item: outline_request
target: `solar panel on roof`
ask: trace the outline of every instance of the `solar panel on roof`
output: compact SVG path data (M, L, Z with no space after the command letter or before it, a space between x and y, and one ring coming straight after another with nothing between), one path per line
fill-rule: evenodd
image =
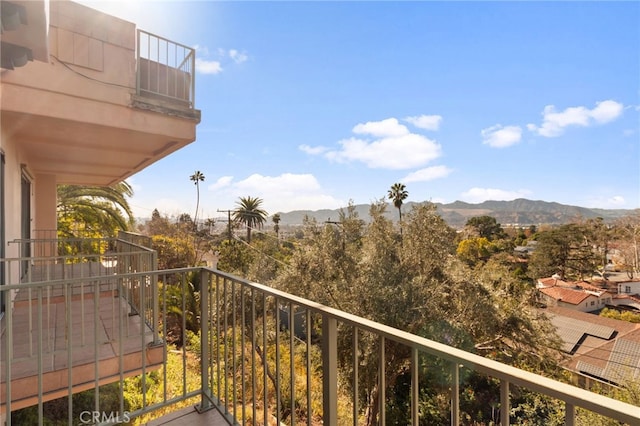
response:
M623 339L617 339L612 350L607 364L603 373L605 378L616 383L620 383L637 378L640 374L640 343Z
M602 325L595 324L585 321L557 315L552 315L550 319L552 323L556 328L559 336L563 342L562 349L566 352L572 353L577 349L576 347L585 334L591 335L602 339L609 340L615 335L616 331L614 328Z
M603 377L603 369L600 368L582 361L578 361L576 368L579 372L596 377Z

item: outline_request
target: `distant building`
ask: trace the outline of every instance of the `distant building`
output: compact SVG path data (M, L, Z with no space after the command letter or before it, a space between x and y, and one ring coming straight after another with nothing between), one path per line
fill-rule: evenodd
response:
M613 294L608 290L597 287L585 282L567 282L556 277L548 277L550 278L539 279L536 285L538 289L540 302L549 307L562 307L583 312L590 312L599 310L612 303Z

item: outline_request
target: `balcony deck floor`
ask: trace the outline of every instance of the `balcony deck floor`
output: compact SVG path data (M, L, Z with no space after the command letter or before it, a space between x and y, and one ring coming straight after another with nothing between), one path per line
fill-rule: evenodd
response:
M124 378L139 373L145 356L147 370L157 369L162 363L164 346L147 346L154 339L151 330L141 320L140 315L131 315L128 303L114 291L101 291L96 304L92 292L75 288L67 297L53 292L46 297L36 296L37 291L28 292L21 289L15 299L12 315L12 331L11 376L12 410L37 403L38 385L42 386L43 397L45 401L66 395L72 382L73 393L95 387L97 372L99 385L119 380L121 372ZM4 407L6 387L6 368L7 316L2 319L2 336L0 340L0 404ZM38 371L39 356L41 360L42 370ZM67 305L71 314L67 316ZM73 369L68 369L70 361ZM42 324L40 331L37 324ZM38 310L39 300L42 304Z

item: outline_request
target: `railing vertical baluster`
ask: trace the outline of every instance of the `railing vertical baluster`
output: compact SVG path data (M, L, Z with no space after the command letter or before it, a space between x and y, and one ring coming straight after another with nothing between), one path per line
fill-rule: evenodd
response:
M504 379L500 381L500 422L501 426L508 426L510 423L510 395L509 382Z
M295 352L294 348L295 340L294 342L295 334L295 323L294 306L291 301L289 304L289 328L290 372L290 393L291 415L291 426L295 426Z
M187 329L186 324L187 309L186 302L187 295L189 294L187 279L187 275L185 272L181 272L180 278L181 282L181 294L182 310L181 333L182 340L180 343L182 347L181 349L182 363L182 377L183 381L182 386L182 392L184 396L187 392L187 363L186 340L186 333ZM146 406L146 405L143 401L143 405ZM146 392L145 388L142 389Z
M170 96L171 96L170 89L170 70L169 57L170 55L169 50L169 45L168 41L165 41L165 62L164 66L166 74L165 83L165 93ZM160 63L160 59L158 62Z
M191 50L189 54L190 58L191 58L190 63L190 81L191 85L190 98L190 106L193 108L195 105L195 51Z
M150 276L151 282L152 302L152 317L153 343L158 344L161 342L158 331L159 321L159 317L158 282L158 275L155 273ZM153 251L151 255L151 270L156 272L158 263L157 258L157 252Z
M99 281L95 280L93 281L94 287L93 299L94 303L93 307L94 311L93 313L94 335L94 369L95 379L94 385L95 387L94 392L95 400L94 398L95 409L94 407L95 412L100 412L99 403L99 384L100 380L99 371L99 347L98 343L99 337L99 301L96 293L98 290ZM71 299L73 296L73 291L71 286L69 286L71 291ZM70 332L70 342L73 338L73 336ZM143 393L147 392L143 387ZM144 367L143 369L143 375L144 373ZM70 370L71 366L69 366ZM69 395L70 399L71 395Z
M216 397L220 399L221 393L221 365L222 363L220 357L220 342L225 342L221 337L221 324L220 317L222 310L220 302L220 293L219 289L220 285L220 277L216 274L215 293L215 299L216 331L216 338L217 342L216 347L216 391L217 389Z
M154 39L156 47L156 92L160 93L161 88L160 87L161 78L160 77L160 39L156 37Z
M379 410L379 425L386 425L386 366L385 341L385 337L382 335L380 335L379 342L379 364L378 368L379 374L379 390L378 394Z
M38 354L37 358L38 364L38 413L39 423L42 424L42 420L44 416L43 411L43 340L42 300L42 288L38 288L37 291L38 296L37 301L37 318ZM31 305L31 300L28 301Z
M311 397L311 348L312 350L311 341L311 335L312 331L311 324L311 311L308 309L306 309L306 318L305 322L306 328L306 373L307 405L307 426L311 426L311 422L313 417Z
M251 298L251 321L250 325L251 335L251 367L252 371L251 375L252 381L252 398L251 396L252 404L252 422L254 426L257 424L257 395L256 391L257 387L256 366L256 317L255 294L255 289L252 287L250 292Z
M263 300L262 309L262 335L263 345L262 352L263 374L263 409L264 425L268 424L268 377L267 347L267 298L266 294L262 291L262 302Z
M565 402L565 426L574 426L575 424L575 407L574 405L567 402Z
M237 420L237 398L236 375L236 360L237 356L236 349L236 337L237 333L236 324L236 318L237 314L236 309L236 282L234 278L231 282L232 324L231 323L232 345L232 367L231 380L232 394L233 414L233 418Z
M357 426L358 422L359 406L359 341L359 330L354 324L353 329L352 343L353 363L352 367L353 369L353 395L352 393L353 405L352 415L353 417L353 425Z
M80 296L80 300L81 318L85 319L85 315L84 292L84 283L80 283L80 288L81 292ZM81 326L81 342L80 347L84 347L86 343L85 336L86 338L85 327L85 322L81 320L80 328ZM98 296L94 292L94 298Z
M209 364L208 369L209 383L209 387L212 397L217 398L219 394L214 394L214 380L215 382L214 363L218 365L218 358L213 356L214 352L214 347L218 347L218 334L214 335L213 315L217 315L215 310L217 306L215 303L215 292L213 280L213 274L209 274L209 281L207 282L208 290L207 292L208 296L208 313L207 320L209 323L210 336L209 341Z
M68 395L68 416L69 424L73 424L73 399L71 396L73 393L73 347L71 343L71 339L69 338L65 341L67 349L67 375L68 387L67 391ZM66 285L63 284L64 287L62 288L65 295L65 309L70 312L70 305L66 297ZM70 336L73 331L73 326L70 321L66 327L66 332L67 330ZM54 350L55 348L55 339L54 341ZM65 312L65 320L67 316Z
M118 359L119 381L122 390L124 387L124 334L124 330L123 323L124 319L122 315L118 315L117 321L118 335ZM111 298L112 300L112 307L116 299L119 306L122 303L120 297L115 295L114 292L118 285L115 278L108 279L112 290ZM124 415L125 408L124 399L124 394L122 391L119 396L120 396L119 406L121 415Z
M33 318L32 311L32 290L30 286L27 291L28 293L28 313L29 335L29 356L33 356L33 321L32 316Z
M246 393L245 384L246 380L245 361L245 337L246 323L245 308L246 310L245 301L245 286L241 282L241 289L240 293L241 301L241 324L240 328L241 338L241 353L240 357L241 367L241 392L242 414L242 421L244 425L246 422L246 416L245 391Z
M334 425L338 424L337 394L338 390L337 371L338 367L337 358L337 319L325 313L322 317L322 365L323 397L323 424L330 425Z
M451 415L451 426L458 426L460 421L459 408L459 364L454 361L451 364L451 409L450 407Z
M5 310L6 324L5 333L6 337L4 354L5 368L5 404L4 415L6 419L7 426L11 426L12 396L12 390L11 388L12 378L13 340L13 303L11 299L12 294L8 291L4 291L5 297Z
M413 426L417 426L419 423L419 353L417 348L412 348L411 355L411 417Z
M225 414L228 414L229 400L229 386L228 351L228 313L227 290L227 278L224 278L223 283L223 301L224 311L223 315L224 327L223 325L224 335L223 359L224 367L224 397L225 395L224 403L224 407Z
M275 358L275 381L276 409L276 424L280 425L281 421L281 389L279 384L281 376L280 371L280 326L281 328L280 319L280 302L277 296L274 303L275 307ZM266 358L266 352L265 355Z
M144 312L138 312L140 340L140 346L143 356L141 356L142 366L141 370L143 378L142 388L143 390L143 407L147 407L148 403L146 395L147 391L146 383L147 371L147 359L146 352L148 348L145 338L145 329ZM139 299L141 307L145 298L145 287L144 282L146 277L142 275L138 275L137 278L140 291Z
M167 311L167 297L168 277L166 273L161 276L162 284L162 311L165 316L165 320L162 321L162 326L163 336L167 336L167 323L166 319ZM167 359L168 357L166 347L163 353L163 366L164 364L163 373L163 401L167 400L168 391L167 386L168 381L167 378Z
M201 328L200 332L201 336L200 347L201 354L200 358L201 362L201 392L199 410L201 412L208 410L211 406L212 395L209 387L208 372L210 363L209 342L209 309L208 305L209 297L209 287L210 274L205 270L200 270L200 308Z

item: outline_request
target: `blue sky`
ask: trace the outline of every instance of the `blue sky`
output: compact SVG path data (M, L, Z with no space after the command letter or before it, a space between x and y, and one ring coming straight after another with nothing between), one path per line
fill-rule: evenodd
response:
M640 2L311 2L91 2L84 3L136 23L140 28L197 48L196 107L202 111L196 142L129 179L137 192L131 202L137 216L149 216L154 207L167 214L194 213L197 192L189 177L197 169L207 177L201 185L200 217L220 217L216 210L234 209L239 196L261 197L268 213L343 207L351 200L358 204L383 199L392 183L405 182L410 197L406 201L471 202L525 198L598 208L640 208Z

